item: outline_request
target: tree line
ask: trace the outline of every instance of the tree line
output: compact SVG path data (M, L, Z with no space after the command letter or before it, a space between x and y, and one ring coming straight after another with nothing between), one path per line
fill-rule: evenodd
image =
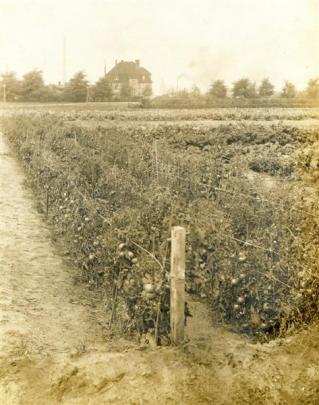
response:
M172 89L166 94L152 99L152 107L165 108L194 108L217 107L283 107L287 106L294 107L309 107L318 106L319 102L319 78L310 79L307 84L305 89L299 91L294 84L287 80L280 89L276 89L268 78L263 79L258 85L248 78L242 78L227 86L224 80L214 80L211 84L206 92L201 92L199 88L195 86L190 90L176 90Z
M27 73L19 80L14 72L6 72L0 76L0 101L16 102L74 102L124 100L129 100L133 98L131 88L127 85L121 87L119 94L113 94L112 86L105 76L101 77L92 85L90 85L83 71L77 72L69 81L64 84L52 84L46 85L43 78L42 72L38 70L34 70Z
M231 89L228 88L223 80L217 80L212 83L207 94L209 96L221 99L231 96L234 98L244 98L248 99L261 98L280 97L290 99L297 97L305 97L311 99L319 99L319 78L309 80L306 88L302 91L298 91L296 87L293 83L286 81L278 93L275 91L275 87L268 78L262 80L259 86L247 78L243 78L234 82Z
M112 101L133 100L132 91L128 85L122 86L119 94L113 94L112 85L105 76L100 77L93 85L90 85L83 71L77 72L66 84L45 84L41 71L37 70L33 70L25 74L22 79L18 79L14 72L6 72L0 76L0 85L3 92L0 95L0 99L7 101L36 102L74 102L97 101ZM267 77L258 86L248 78L243 78L234 82L230 89L223 80L217 80L213 81L208 91L204 96L219 100L230 98L239 99L248 99L281 97L285 99L292 99L298 97L308 98L312 100L319 99L319 78L309 80L306 88L302 91L298 91L293 83L286 81L284 85L280 91L275 92L275 87ZM178 97L195 99L203 95L198 88L194 87L191 91L183 90L175 93ZM143 95L150 96L151 92Z

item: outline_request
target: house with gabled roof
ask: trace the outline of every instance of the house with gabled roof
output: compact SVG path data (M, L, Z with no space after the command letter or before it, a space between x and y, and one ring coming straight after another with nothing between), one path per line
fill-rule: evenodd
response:
M140 60L135 60L134 62L121 60L120 62L115 61L115 65L107 74L106 72L106 77L111 85L114 96L121 96L125 91L129 93L131 97L137 97L150 96L152 93L152 84L151 73L145 68L140 66Z

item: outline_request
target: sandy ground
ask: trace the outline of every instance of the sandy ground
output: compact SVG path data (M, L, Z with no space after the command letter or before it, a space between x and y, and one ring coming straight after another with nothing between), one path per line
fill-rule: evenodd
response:
M90 296L84 286L74 284L74 271L59 253L57 246L52 244L49 230L43 218L36 210L32 194L24 186L24 175L5 142L4 137L0 135L0 375L0 403L4 405L99 404L190 404L319 404L319 328L316 324L307 330L286 339L279 339L268 344L254 344L244 337L234 334L220 326L212 325L206 308L201 303L191 302L190 306L194 316L187 327L188 343L178 349L171 347L157 348L134 344L122 339L108 340L101 324L103 309L90 300Z

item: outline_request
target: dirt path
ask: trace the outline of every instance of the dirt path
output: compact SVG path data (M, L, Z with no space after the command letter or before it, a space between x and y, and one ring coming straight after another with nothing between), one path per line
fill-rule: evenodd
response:
M87 304L84 286L74 286L72 269L67 266L51 243L49 231L41 216L34 207L32 194L24 187L24 176L20 167L13 157L2 135L0 135L0 373L0 403L4 405L103 404L135 405L144 404L288 404L319 404L319 333L316 327L285 340L278 340L267 345L253 344L246 339L221 328L212 325L206 309L202 304L191 302L193 315L186 330L190 340L182 349L138 347L125 341L109 342L104 337L102 328L98 323L98 310Z
M0 136L0 236L0 257L1 279L0 288L1 324L1 340L5 345L2 350L13 345L27 345L29 351L33 353L44 352L65 352L78 345L89 344L102 340L102 336L97 329L95 324L89 318L87 308L79 304L79 293L73 285L72 275L66 269L64 264L51 244L49 231L32 203L32 196L23 186L24 177L18 165L11 156L2 136Z

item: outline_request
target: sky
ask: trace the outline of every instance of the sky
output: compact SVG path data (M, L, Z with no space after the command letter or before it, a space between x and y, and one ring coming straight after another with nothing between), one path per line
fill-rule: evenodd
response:
M243 77L248 77L257 82L268 76L279 89L286 79L296 84L299 89L303 89L310 78L319 77L319 0L0 0L0 72L15 71L19 77L35 68L42 70L46 83L56 83L63 80L63 42L65 37L66 59L66 75L68 79L80 70L84 70L92 83L103 75L104 67L108 70L114 66L115 60L140 60L142 65L152 73L155 93L160 93L172 88L189 88L196 85L205 91L213 80L224 79L228 85Z

